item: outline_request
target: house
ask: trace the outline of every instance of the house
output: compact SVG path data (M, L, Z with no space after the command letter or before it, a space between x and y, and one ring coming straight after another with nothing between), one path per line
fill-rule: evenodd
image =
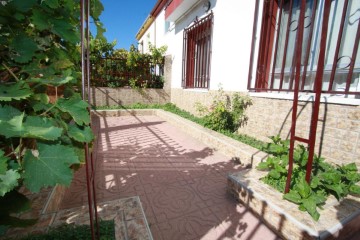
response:
M318 72L322 74L321 102L317 127L316 153L335 163L344 163L355 162L360 166L360 53L359 45L360 33L360 1L354 0L345 1L309 0L304 4L299 0L263 0L245 1L229 0L225 1L209 0L159 0L136 36L141 50L146 52L149 41L156 46L167 45L171 64L171 92L171 102L183 109L196 114L195 102L211 103L212 96L220 86L229 94L236 92L247 94L252 98L253 104L247 111L248 123L238 131L263 140L270 136L279 134L284 138L289 138L290 132L295 83L295 78L299 78L299 99L296 134L303 138L308 138L312 106L314 101L314 84ZM324 33L323 26L328 32ZM322 58L321 51L325 54Z

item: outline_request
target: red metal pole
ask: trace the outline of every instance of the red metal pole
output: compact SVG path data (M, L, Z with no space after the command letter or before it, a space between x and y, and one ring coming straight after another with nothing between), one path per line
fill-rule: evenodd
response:
M325 56L328 27L329 18L331 7L331 0L326 0L325 2L324 9L322 27L319 58L317 66L318 66L316 74L315 83L315 98L312 115L310 132L309 143L309 153L306 171L306 176L305 178L308 183L310 183L312 170L312 166L314 154L316 135L317 125L319 112L321 92L322 86L322 82L324 71Z
M295 83L294 96L292 114L292 121L290 141L289 162L288 174L285 189L285 193L288 193L290 189L291 180L293 168L293 157L295 140L297 111L298 101L299 87L299 83L301 71L301 61L302 47L304 27L305 9L306 5L306 1L302 0L301 3L298 30L295 44L296 48L296 70Z

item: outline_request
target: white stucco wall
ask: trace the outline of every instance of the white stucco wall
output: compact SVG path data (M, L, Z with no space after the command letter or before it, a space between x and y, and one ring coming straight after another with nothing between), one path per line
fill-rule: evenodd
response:
M168 45L165 39L165 11L162 11L151 25L143 35L138 42L138 43L143 42L143 52L146 53L149 51L149 42L155 46L160 47L164 45ZM141 46L139 49L140 50Z
M214 14L213 36L212 43L211 75L210 84L210 90L217 90L220 83L225 90L236 91L247 91L247 84L251 46L255 1L247 1L229 0L225 1L215 0L211 0L211 9ZM171 31L166 34L164 40L168 46L168 50L167 54L171 54L173 58L172 79L172 88L181 88L183 43L183 29L192 24L196 17L201 18L207 15L207 14L200 3L175 23L170 24ZM198 91L200 90L188 90L186 91ZM163 18L160 14L158 18Z

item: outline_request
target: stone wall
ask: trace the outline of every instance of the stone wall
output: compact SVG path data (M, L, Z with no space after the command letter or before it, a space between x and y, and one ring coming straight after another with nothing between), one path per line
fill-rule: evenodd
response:
M170 102L170 95L163 89L136 89L118 88L96 87L92 87L91 92L91 104L95 106L102 106L127 105L131 105L136 103L151 104L164 104Z
M317 133L316 148L316 154L325 157L327 161L337 163L344 163L356 162L360 168L360 106L340 105L336 104L321 104ZM289 138L290 133L292 101L290 100L273 99L256 97L252 97L253 105L249 107L246 113L249 118L245 126L240 128L239 132L249 135L261 140L269 141L268 137L279 134L283 138ZM209 105L217 91L201 92L191 91L180 89L172 89L171 94L171 102L175 104L179 107L196 115L195 103L198 102ZM309 129L312 104L311 102L299 102L298 113L297 130L296 135L301 137L308 138ZM230 95L233 92L225 92Z

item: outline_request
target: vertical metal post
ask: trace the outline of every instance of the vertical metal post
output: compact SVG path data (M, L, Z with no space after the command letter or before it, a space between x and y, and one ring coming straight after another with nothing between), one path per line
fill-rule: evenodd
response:
M322 89L322 81L324 72L325 58L326 46L328 27L329 18L331 6L331 1L327 0L324 6L324 13L322 27L319 58L317 66L318 66L316 74L315 83L315 99L313 107L311 122L309 142L309 153L306 171L306 176L305 178L308 183L310 183L314 153L316 137L317 124L318 120L321 93Z
M81 13L80 17L81 25L81 51L82 85L82 99L90 103L90 49L89 45L90 35L90 29L89 31L90 24L89 20L90 16L90 0L80 0L80 9ZM86 166L86 178L88 197L89 216L90 220L90 224L92 239L99 239L99 230L97 213L96 198L95 186L94 181L94 167L92 155L90 151L88 143L85 143L84 146Z
M295 43L296 49L296 68L295 83L294 96L292 114L292 120L291 131L290 142L289 161L289 165L287 178L285 190L285 193L288 193L290 189L291 179L293 168L293 158L295 138L296 128L297 108L298 104L299 84L300 77L301 71L301 61L302 47L304 27L306 1L302 0L301 3L299 21L298 30Z

